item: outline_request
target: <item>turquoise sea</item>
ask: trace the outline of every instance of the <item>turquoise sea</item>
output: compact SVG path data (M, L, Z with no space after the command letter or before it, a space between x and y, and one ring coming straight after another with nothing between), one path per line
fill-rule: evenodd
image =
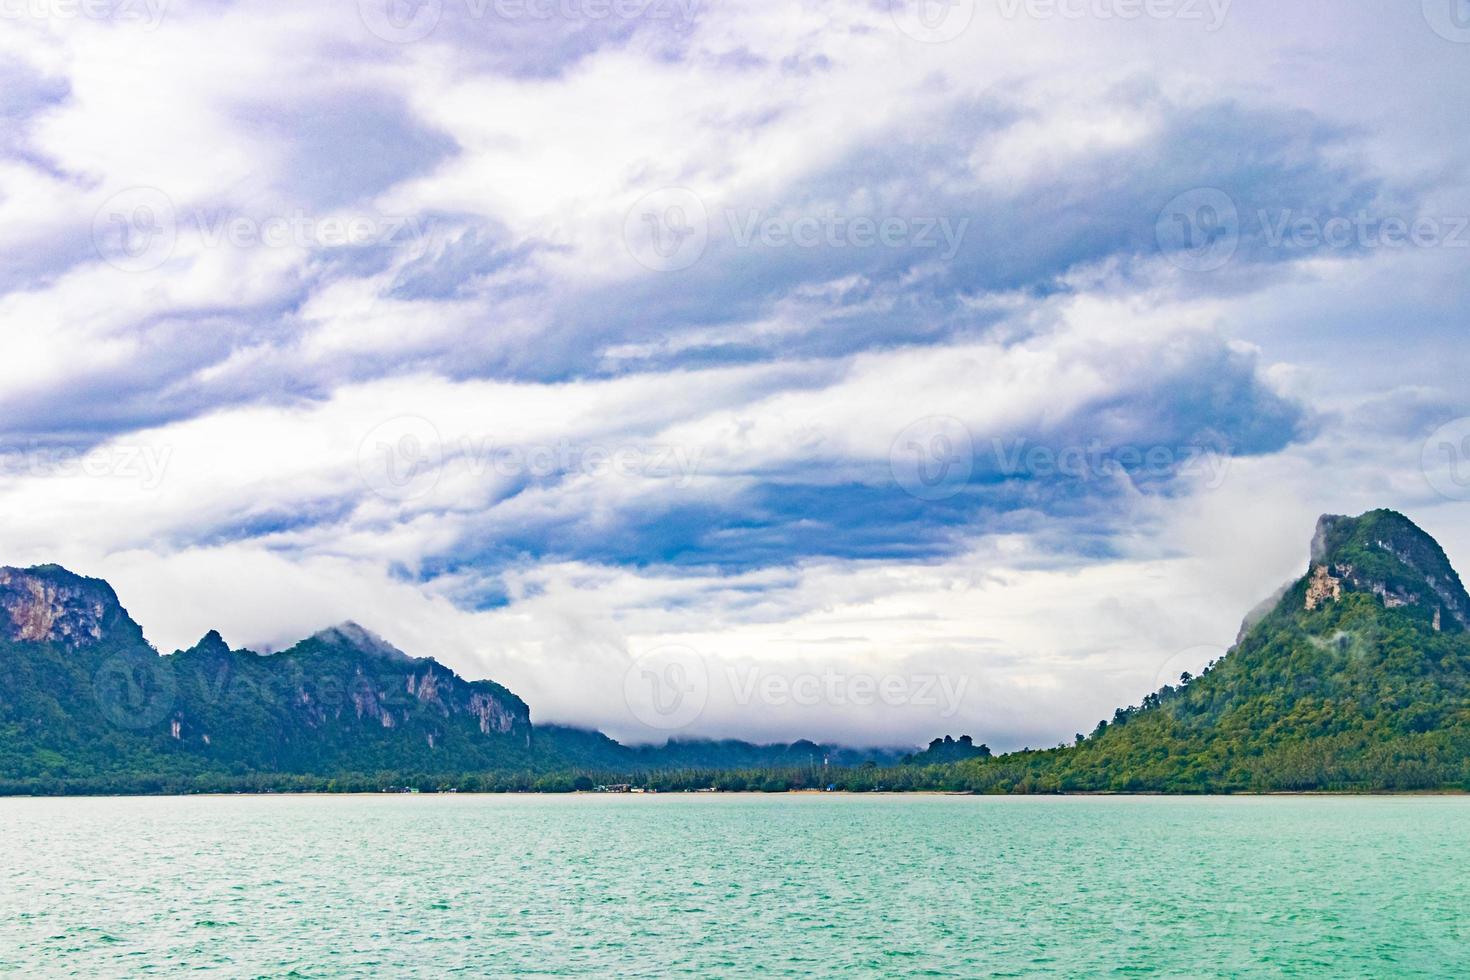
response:
M212 971L225 976L720 976L877 975L1444 976L1470 973L1470 798L978 798L931 796L500 796L260 797L0 800L0 973L104 977Z

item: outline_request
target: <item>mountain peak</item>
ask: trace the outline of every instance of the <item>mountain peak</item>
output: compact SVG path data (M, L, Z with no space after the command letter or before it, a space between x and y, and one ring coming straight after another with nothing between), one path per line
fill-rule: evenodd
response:
M391 660L409 661L413 658L378 635L353 621L349 620L318 632L312 638L328 645L343 647Z
M116 593L107 582L78 575L58 565L48 564L28 568L0 567L0 639L24 642L58 643L73 649L95 645L116 629L130 638L142 642L142 631L121 605Z
M217 630L211 629L192 647L192 652L203 653L214 655L223 655L231 653L230 648L222 636Z
M1340 597L1344 591L1373 593L1389 608L1412 608L1424 614L1435 628L1459 632L1470 628L1470 598L1442 548L1433 537L1397 511L1379 509L1354 517L1327 514L1319 519L1312 543L1312 560L1305 602L1308 612Z
M1389 509L1376 509L1357 516L1325 514L1318 519L1312 543L1312 561L1325 562L1331 557L1332 553L1355 543L1360 544L1373 540L1411 540L1438 548L1432 537L1403 514Z

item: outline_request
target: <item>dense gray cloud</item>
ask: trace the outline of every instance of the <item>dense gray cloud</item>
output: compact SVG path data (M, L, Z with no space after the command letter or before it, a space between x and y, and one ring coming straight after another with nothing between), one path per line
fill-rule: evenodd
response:
M1450 548L1470 537L1420 452L1430 434L1470 413L1463 387L1469 204L1461 74L1466 50L1418 15L1206 5L1220 21L1075 17L989 7L938 44L893 4L363 3L189 6L144 22L65 16L40 5L0 42L0 325L0 488L9 561L60 560L113 576L162 647L182 646L217 624L236 642L271 648L336 619L363 619L403 647L509 683L545 716L647 738L630 706L606 701L633 655L667 642L697 648L724 690L691 732L914 742L954 725L1001 746L1061 738L1149 688L1159 661L1230 637L1240 614L1295 569L1314 511L1389 505L1428 515ZM730 669L828 671L967 680L963 705L741 704Z

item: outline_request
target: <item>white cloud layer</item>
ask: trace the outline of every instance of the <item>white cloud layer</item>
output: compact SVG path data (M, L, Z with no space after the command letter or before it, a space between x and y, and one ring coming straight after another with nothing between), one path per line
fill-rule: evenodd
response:
M1395 506L1421 522L1461 561L1470 551L1457 442L1430 434L1470 414L1464 391L1470 208L1463 45L1436 33L1414 3L1390 12L1307 5L1149 5L1159 16L1117 17L1125 3L953 5L957 20L924 29L907 3L654 4L642 20L558 15L540 22L461 0L426 5L439 21L392 22L364 3L161 6L143 20L66 16L59 5L29 4L0 31L0 538L9 564L55 561L111 580L157 646L172 650L217 627L232 644L275 650L331 622L356 618L407 650L509 685L543 718L647 741L675 733L902 744L961 729L1000 747L1055 743L1142 696L1181 664L1229 644L1244 612L1302 566L1316 514ZM672 726L640 699L640 655L682 649L704 709ZM1367 231L1338 246L1271 233L1363 214ZM1385 222L1429 219L1433 241L1382 246Z

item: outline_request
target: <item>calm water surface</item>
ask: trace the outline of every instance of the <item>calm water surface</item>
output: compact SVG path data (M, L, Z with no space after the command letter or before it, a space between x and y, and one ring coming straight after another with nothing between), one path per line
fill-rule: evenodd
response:
M1058 799L804 796L520 797L414 796L0 800L0 972L91 977L212 971L228 976L473 975L858 975L1019 976L1044 974L1438 976L1470 973L1470 798Z

